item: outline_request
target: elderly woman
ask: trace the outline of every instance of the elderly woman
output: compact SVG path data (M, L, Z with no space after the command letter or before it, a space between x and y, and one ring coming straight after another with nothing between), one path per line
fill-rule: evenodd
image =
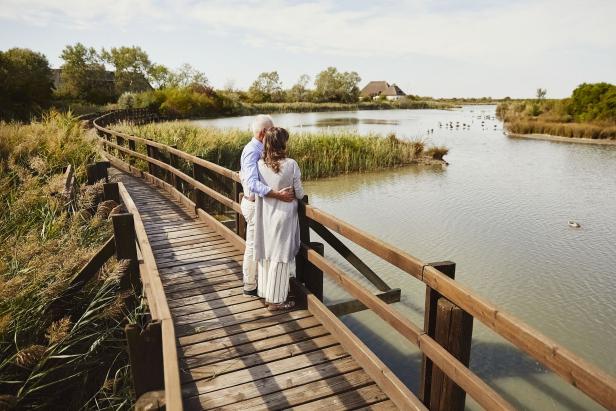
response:
M264 299L271 311L292 308L295 302L288 300L289 278L295 276L295 258L300 248L299 224L297 212L297 202L285 202L269 197L257 197L255 211L255 257L257 261L257 273L258 295ZM258 169L260 178L263 183L275 190L281 191L286 188L292 187L297 199L303 198L304 192L302 187L300 170L295 160L288 158L286 152L289 135L285 129L277 127L271 127L265 134L262 158L258 163Z

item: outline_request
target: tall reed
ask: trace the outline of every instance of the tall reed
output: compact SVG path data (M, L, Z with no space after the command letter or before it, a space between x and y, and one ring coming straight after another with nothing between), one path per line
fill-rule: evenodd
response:
M302 172L302 177L307 180L355 172L366 172L412 164L426 159L423 142L416 140L408 140L397 138L394 134L387 137L375 135L362 136L350 131L292 133L288 148L289 156L297 160ZM131 134L152 139L165 144L174 145L181 150L201 157L233 170L239 169L241 151L252 135L248 130L231 129L203 128L184 122L170 122L136 126L126 123L114 126L118 130ZM192 170L185 169L189 174Z
M56 409L61 404L62 409L73 410L88 408L130 409L130 387L127 368L128 363L122 328L128 314L135 321L136 312L124 305L124 295L119 289L119 273L123 267L110 262L91 283L76 293L64 311L55 314L49 307L68 289L70 280L77 271L111 235L110 224L101 213L94 213L102 195L102 185L84 187L79 190L72 213L68 213L66 200L61 195L63 185L62 168L69 164L75 168L77 180L82 184L85 178L85 165L97 158L96 147L78 121L68 115L50 113L39 122L28 125L0 123L0 284L0 394L21 409Z

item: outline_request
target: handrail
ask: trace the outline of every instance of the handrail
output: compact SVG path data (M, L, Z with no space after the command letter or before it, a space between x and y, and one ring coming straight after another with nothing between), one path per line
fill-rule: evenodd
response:
M520 350L530 355L601 405L609 409L616 409L616 379L553 341L512 315L501 312L495 305L476 295L468 288L459 284L428 264L360 229L310 205L305 205L306 218L339 234L423 282L509 341ZM338 267L314 251L303 245L302 252L307 260L333 278L348 292L389 323L408 340L412 342L448 376L468 393L481 405L487 408L509 409L511 406L467 368L429 336L346 274ZM238 174L225 168L163 144L111 130L98 123L105 115L93 121L95 128L105 135L118 137L165 150L179 157L238 182ZM214 195L211 188L204 189L204 185L168 164L101 138L102 143L123 153L146 161L168 171L212 198L237 211L238 202L225 197L227 201L221 201L222 194Z
M166 409L181 411L183 407L181 391L179 367L177 359L177 352L174 326L152 249L150 245L146 231L138 209L123 184L119 181L118 186L120 197L128 212L133 215L135 233L141 256L139 263L140 276L152 318L161 322L161 328L165 398Z

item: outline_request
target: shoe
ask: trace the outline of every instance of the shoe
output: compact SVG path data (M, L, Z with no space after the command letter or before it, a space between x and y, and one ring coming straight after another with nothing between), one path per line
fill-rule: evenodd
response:
M243 294L247 296L257 297L258 295L258 290L256 289L252 290L245 290L244 289Z

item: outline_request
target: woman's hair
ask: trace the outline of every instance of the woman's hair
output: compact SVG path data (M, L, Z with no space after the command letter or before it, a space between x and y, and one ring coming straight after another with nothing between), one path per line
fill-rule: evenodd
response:
M272 127L267 130L263 140L264 148L262 157L266 165L276 173L280 173L280 161L286 157L286 151L289 134L284 128L278 127Z

